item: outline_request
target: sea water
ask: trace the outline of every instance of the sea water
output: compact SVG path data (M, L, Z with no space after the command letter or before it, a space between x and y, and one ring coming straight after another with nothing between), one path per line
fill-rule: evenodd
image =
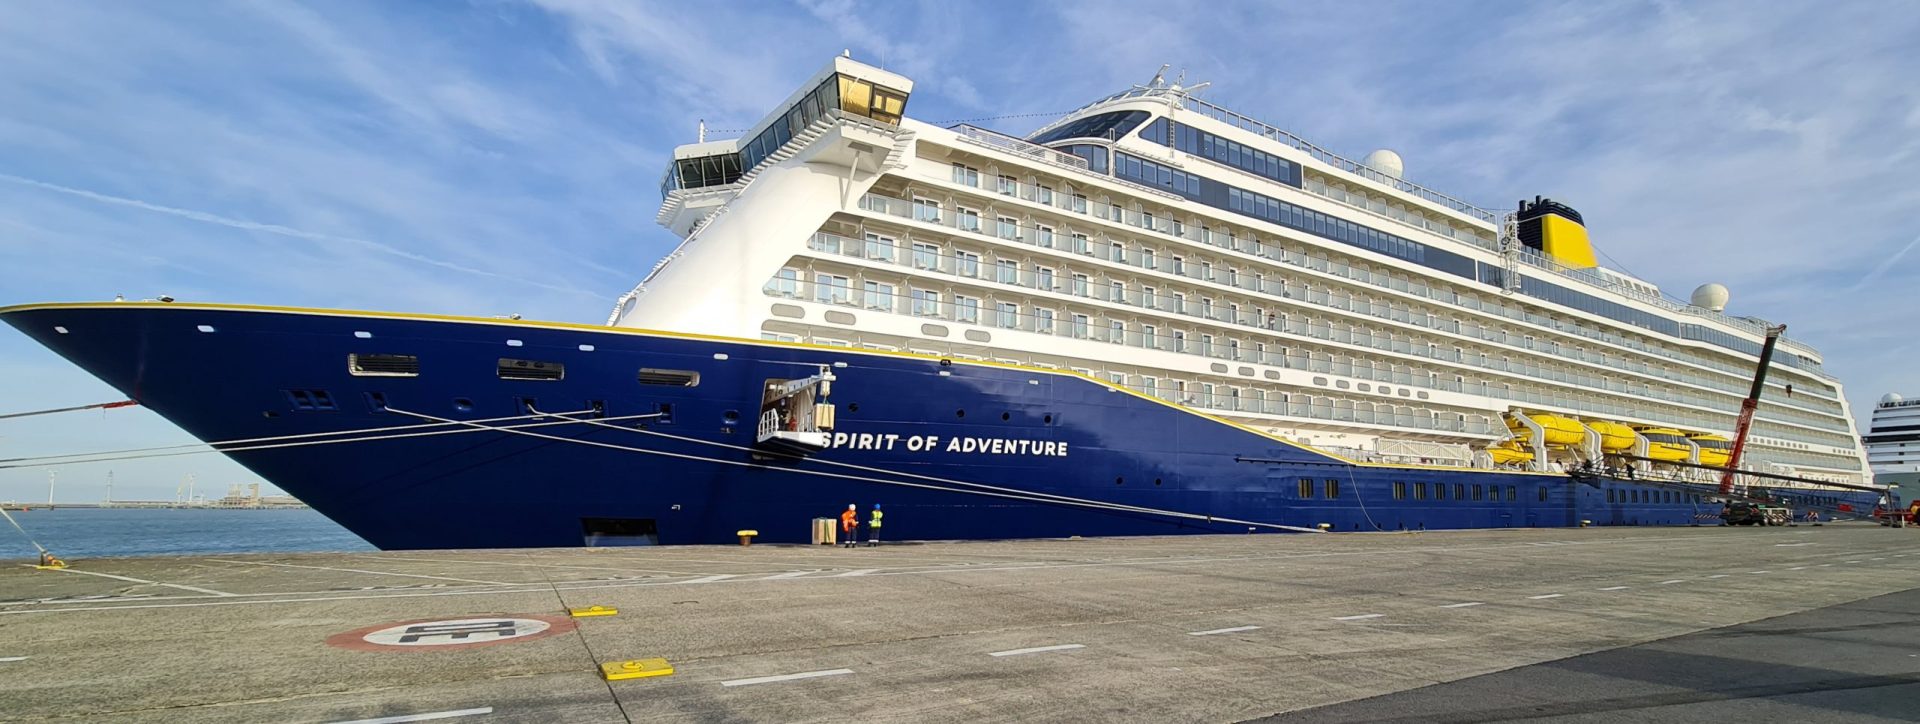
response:
M310 509L57 509L8 512L29 535L57 555L70 560L101 557L286 552L366 551L375 549L359 537ZM39 554L27 539L0 519L0 559L33 559Z

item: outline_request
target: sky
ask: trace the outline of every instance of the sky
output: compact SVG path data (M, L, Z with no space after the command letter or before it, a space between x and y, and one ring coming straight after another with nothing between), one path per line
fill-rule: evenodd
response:
M1355 158L1385 146L1405 157L1408 179L1494 209L1540 193L1577 207L1609 266L1635 274L1684 299L1697 284L1721 281L1733 290L1730 312L1789 323L1789 335L1818 347L1863 421L1883 392L1920 393L1920 156L1920 4L1908 2L1270 2L1127 0L1041 2L470 0L466 2L39 2L0 11L0 304L171 296L183 300L488 315L596 323L676 240L652 221L670 148L693 140L699 120L716 130L748 128L840 51L915 79L907 115L933 123L965 120L1019 135L1098 97L1147 81L1163 63L1211 85L1203 97ZM134 409L0 421L0 458L189 442L152 412ZM111 469L119 499L169 499L188 474L211 495L256 477L210 454L59 469L60 500L100 500ZM10 329L0 328L0 414L114 400L115 392ZM0 501L45 499L46 469L0 470Z

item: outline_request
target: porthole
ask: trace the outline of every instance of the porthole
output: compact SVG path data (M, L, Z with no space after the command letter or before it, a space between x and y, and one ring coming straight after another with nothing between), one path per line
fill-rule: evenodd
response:
M213 326L204 324L196 326L198 331L204 333L213 333L217 330Z
M738 411L734 410L728 410L723 413L723 419L726 423L731 424L738 422L740 416Z
M1050 414L1048 414L1043 417L1043 422L1046 424L1052 424L1053 420L1053 416Z
M56 326L52 329L58 334L65 335L70 333L67 327L61 326Z
M1004 411L1001 416L1002 421L1010 421L1010 413Z
M473 408L473 402L467 398L455 398L453 401L453 406L455 410L463 412L470 412Z
M1158 486L1162 485L1162 479L1157 477L1154 481L1154 485Z
M957 409L956 412L956 418L964 418L965 414L964 409Z
M1124 485L1124 477L1116 477L1115 481L1116 485Z
M858 412L859 408L859 403L849 403L848 408L848 412Z

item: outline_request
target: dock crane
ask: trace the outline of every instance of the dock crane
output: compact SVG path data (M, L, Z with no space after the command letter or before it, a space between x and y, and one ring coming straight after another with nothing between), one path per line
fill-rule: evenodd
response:
M1732 495L1735 477L1749 433L1752 421L1758 406L1775 348L1786 328L1785 324L1768 326L1750 393L1742 403L1727 462L1722 475L1718 491L1721 496Z

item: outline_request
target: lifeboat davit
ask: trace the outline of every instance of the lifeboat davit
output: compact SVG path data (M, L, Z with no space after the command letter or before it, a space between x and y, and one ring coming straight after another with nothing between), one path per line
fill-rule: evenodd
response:
M1722 435L1707 433L1688 435L1689 439L1699 446L1699 460L1701 464L1719 467L1723 467L1730 461L1731 441Z
M1685 434L1677 429L1657 427L1643 427L1638 429L1639 434L1646 437L1649 442L1647 456L1659 461L1678 462L1687 461L1691 453L1691 447Z
M1550 445L1568 446L1581 444L1585 437L1585 427L1578 421L1570 418L1553 415L1541 414L1528 416L1543 428L1545 442ZM1525 426L1516 419L1508 418L1508 427L1517 434L1525 435Z
M1503 443L1489 447L1488 451L1496 465L1504 465L1529 462L1534 458L1533 454L1527 450L1517 441L1510 440Z
M1634 430L1623 424L1607 421L1589 421L1586 425L1600 435L1602 449L1606 452L1622 452L1630 449L1634 443Z

